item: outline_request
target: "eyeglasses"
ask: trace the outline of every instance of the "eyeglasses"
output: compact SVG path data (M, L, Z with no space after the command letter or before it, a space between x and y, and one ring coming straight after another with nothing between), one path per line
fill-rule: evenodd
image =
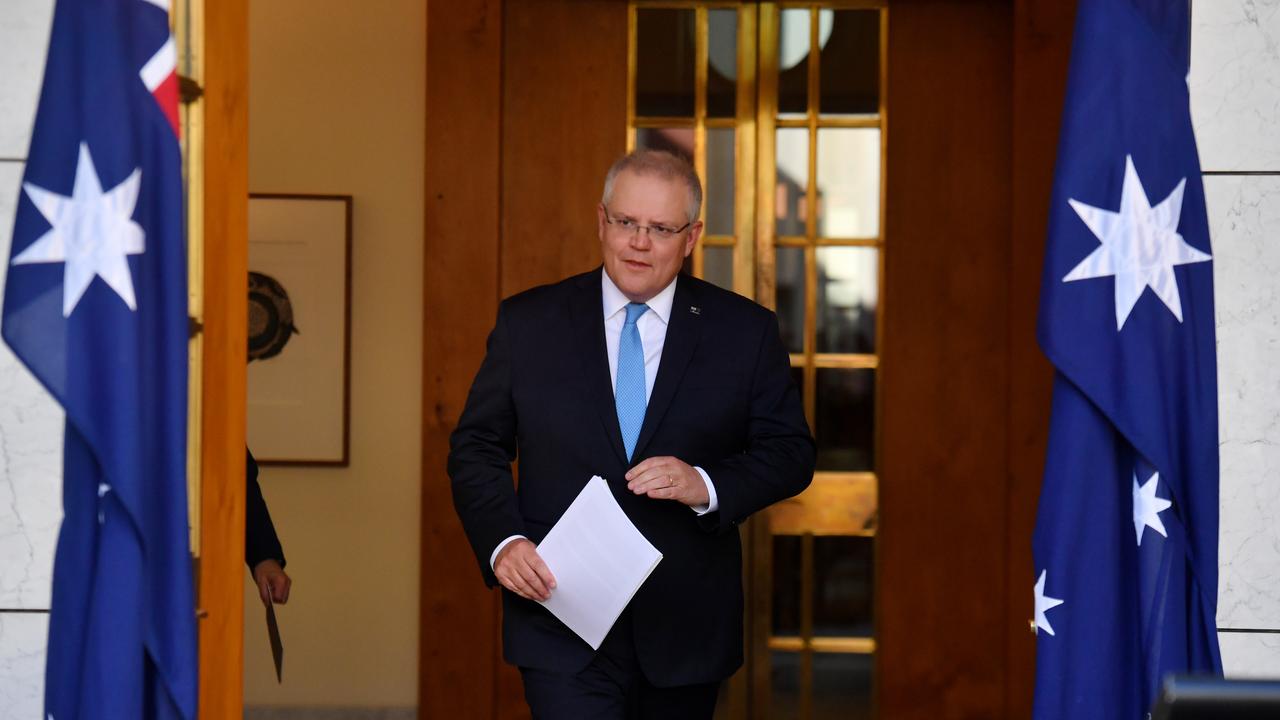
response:
M664 240L672 239L686 230L692 225L692 220L676 230L660 224L642 225L627 217L614 218L610 216L610 212L606 207L605 218L607 223L620 228L633 236L637 236L641 230L646 231L651 239Z

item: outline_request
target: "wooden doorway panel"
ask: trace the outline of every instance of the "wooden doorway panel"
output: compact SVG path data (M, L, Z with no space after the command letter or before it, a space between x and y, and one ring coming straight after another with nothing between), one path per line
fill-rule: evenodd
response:
M1036 199L1047 195L1053 155L1043 123L1056 119L1070 28L1070 11L1047 10L1048 0L923 0L890 3L887 212L885 358L881 515L879 539L877 717L1021 717L1029 711L1031 641L1024 618L1029 608L1029 533L1042 451L1048 376L1031 337L1044 214ZM502 663L497 596L484 589L452 506L444 463L452 432L501 297L593 267L599 260L591 217L604 167L625 148L626 2L581 0L452 0L428 5L421 623L420 717L527 718L517 674Z
M199 594L199 717L219 720L243 717L244 463L247 311L248 123L248 0L220 0L205 3L205 120L203 260L204 265L201 472L201 551Z
M445 468L449 434L456 423L502 297L591 268L599 261L593 218L604 170L625 148L626 3L556 0L492 2L462 0L428 5L423 454L420 717L527 718L518 673L501 660L498 594L485 590L453 508Z

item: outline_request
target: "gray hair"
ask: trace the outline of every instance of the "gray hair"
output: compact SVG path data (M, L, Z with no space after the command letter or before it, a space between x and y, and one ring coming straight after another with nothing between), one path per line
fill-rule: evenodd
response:
M607 206L611 202L615 180L622 171L630 171L640 175L656 175L667 180L679 179L684 182L688 189L689 199L687 210L688 221L692 223L698 218L703 198L701 182L696 172L689 162L682 157L666 151L649 149L637 149L615 161L607 173L602 196L602 203Z

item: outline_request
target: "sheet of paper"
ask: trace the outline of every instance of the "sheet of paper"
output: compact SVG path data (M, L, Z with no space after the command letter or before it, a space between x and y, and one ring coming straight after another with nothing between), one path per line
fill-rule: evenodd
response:
M268 603L266 609L266 621L274 665L278 683L282 682L283 647L276 618L274 611L274 603L268 595Z
M549 599L542 604L596 650L624 608L661 560L663 556L636 528L615 500L605 480L594 475L537 548L539 554L552 572L557 584Z

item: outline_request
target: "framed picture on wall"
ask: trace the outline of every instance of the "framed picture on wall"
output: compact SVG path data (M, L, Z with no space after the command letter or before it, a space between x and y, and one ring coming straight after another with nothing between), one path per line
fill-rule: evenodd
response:
M248 446L260 464L346 466L348 462L349 428L350 282L352 198L348 195L250 194L249 205L248 260L249 267Z

